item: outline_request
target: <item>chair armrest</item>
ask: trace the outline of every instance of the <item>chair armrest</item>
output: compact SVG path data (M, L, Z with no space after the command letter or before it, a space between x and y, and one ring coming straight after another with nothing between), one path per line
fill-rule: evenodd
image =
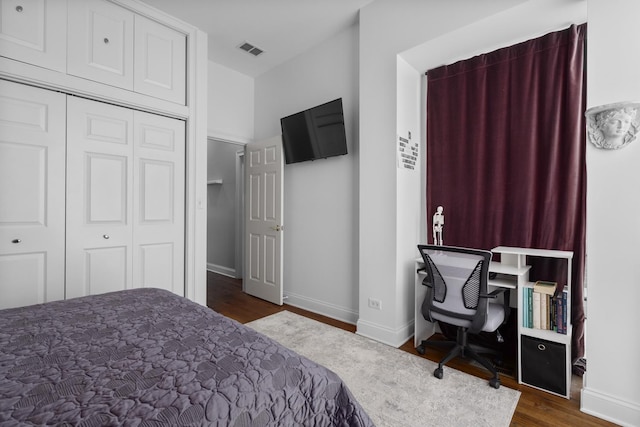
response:
M483 298L487 298L496 299L498 295L499 295L507 290L507 288L498 288L488 294L480 294L480 297Z

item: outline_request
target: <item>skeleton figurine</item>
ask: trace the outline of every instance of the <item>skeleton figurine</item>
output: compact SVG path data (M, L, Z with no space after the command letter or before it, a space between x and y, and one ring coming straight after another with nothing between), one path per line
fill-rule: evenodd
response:
M444 219L443 208L442 206L438 206L436 212L433 216L433 231L434 245L443 246L443 229L445 221Z

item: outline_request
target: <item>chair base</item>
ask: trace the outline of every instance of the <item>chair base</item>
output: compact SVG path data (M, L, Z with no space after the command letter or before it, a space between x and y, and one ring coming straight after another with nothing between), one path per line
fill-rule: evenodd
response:
M493 377L489 381L490 386L497 389L500 387L500 380L496 369L491 362L485 358L480 356L480 354L490 354L501 357L501 353L495 350L490 349L470 344L468 342L467 328L458 327L457 332L457 337L456 342L450 341L433 341L423 340L416 349L419 354L425 354L426 347L445 348L450 348L450 350L444 358L439 362L438 367L434 372L434 376L440 379L443 379L443 366L457 356L468 357L476 361L492 373Z

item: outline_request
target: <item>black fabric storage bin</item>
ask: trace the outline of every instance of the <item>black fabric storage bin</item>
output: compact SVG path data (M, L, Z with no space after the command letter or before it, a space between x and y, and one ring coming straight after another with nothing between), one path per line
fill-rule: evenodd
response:
M522 382L537 387L562 395L567 395L566 383L567 385L566 354L566 346L563 344L523 335L521 337L521 364Z

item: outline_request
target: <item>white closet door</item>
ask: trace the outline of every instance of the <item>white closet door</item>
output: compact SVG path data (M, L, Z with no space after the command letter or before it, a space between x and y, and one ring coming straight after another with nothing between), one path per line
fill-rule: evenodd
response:
M68 48L67 69L70 74L133 91L133 13L119 6L104 0L68 0Z
M0 309L35 304L64 298L65 190L65 95L54 92L0 80Z
M134 254L133 261L135 286L164 288L184 297L184 248L185 128L183 121L136 111L134 117L135 126L134 173Z
M66 0L0 0L0 55L58 71L65 72L66 68L66 33L67 13Z
M74 97L68 97L67 162L67 298L132 288L132 196L133 110Z
M135 30L134 91L185 105L186 79L186 35L144 17L135 15Z

